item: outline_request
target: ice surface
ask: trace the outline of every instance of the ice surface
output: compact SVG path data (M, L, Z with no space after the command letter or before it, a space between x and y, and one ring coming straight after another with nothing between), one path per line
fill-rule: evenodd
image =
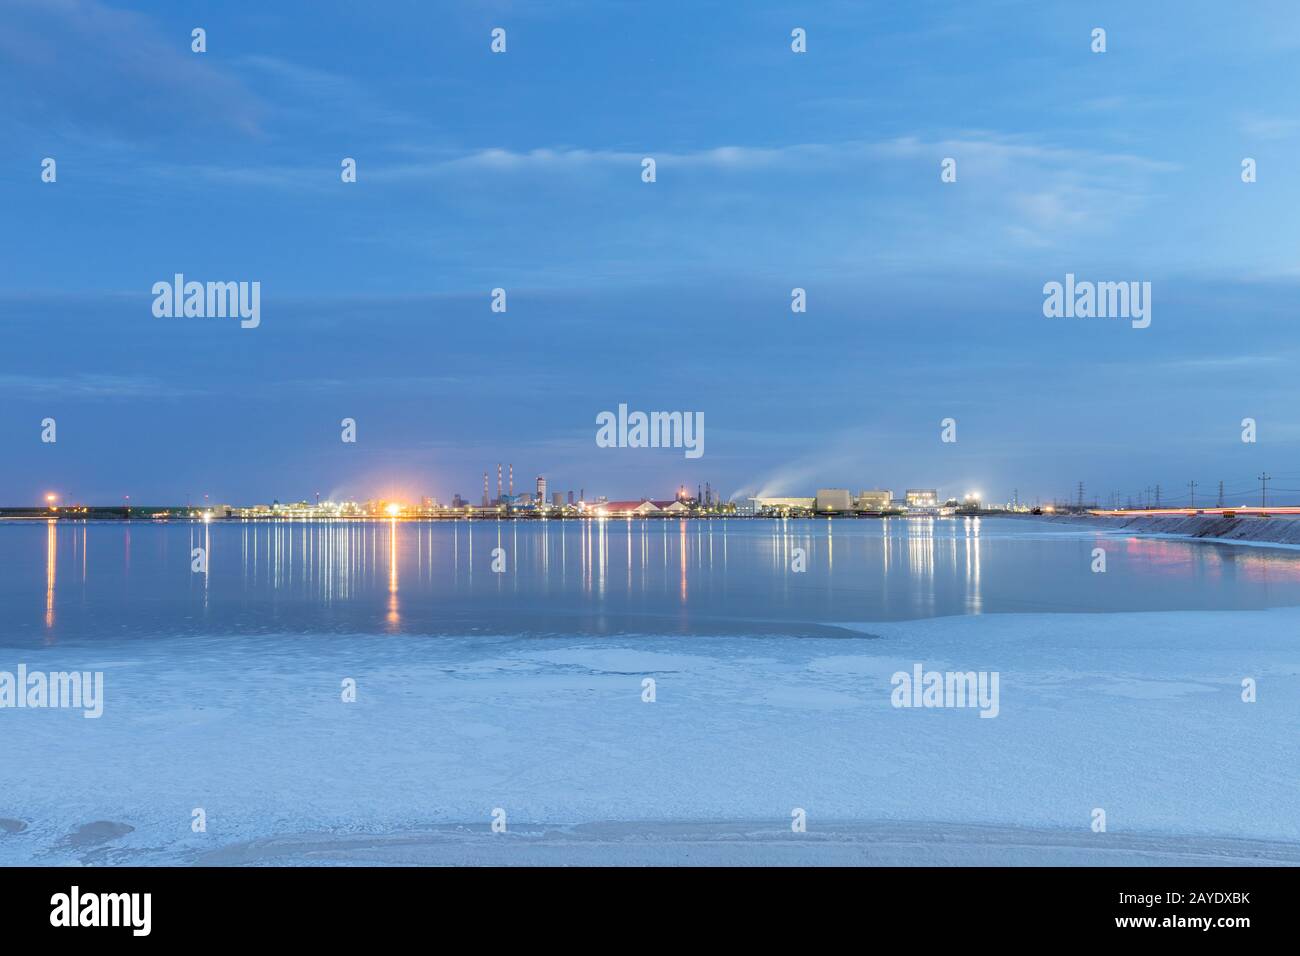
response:
M493 808L505 808L509 829L608 825L624 835L688 826L698 843L728 820L762 832L787 833L793 807L808 810L807 861L828 860L825 841L832 832L863 834L903 825L937 835L946 827L1026 828L1063 834L1078 859L1090 858L1088 839L1130 840L1129 851L1244 838L1287 844L1300 843L1300 608L1261 611L982 615L844 625L873 638L615 636L599 638L276 636L128 641L5 652L0 666L105 671L104 717L87 721L75 710L0 711L0 863L259 861L269 839L292 857L304 834L326 834L364 846L435 827L487 828ZM894 709L889 677L917 663L934 670L997 670L1001 676L1000 716L982 720L975 709ZM1023 856L988 850L989 862L1033 862L1042 839L1015 840ZM103 822L106 839L91 846L68 838L87 824ZM801 862L800 845L780 840L775 862ZM340 683L349 676L358 682L358 702L342 703ZM1090 832L1092 808L1106 809L1108 834ZM1257 703L1240 699L1245 676L1258 681ZM191 833L193 809L207 812L208 833ZM642 702L642 678L655 678L657 701ZM980 863L982 837L963 860ZM600 856L585 843L573 860ZM566 860L563 840L546 860ZM935 861L934 853L918 848L915 862Z

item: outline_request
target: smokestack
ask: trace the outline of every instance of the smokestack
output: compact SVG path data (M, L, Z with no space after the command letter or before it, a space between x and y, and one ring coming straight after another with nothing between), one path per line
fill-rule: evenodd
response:
M497 500L500 504L502 493L502 467L501 463L498 463L497 486Z
M489 504L489 476L487 470L483 474L483 485L482 506L486 508Z
M512 462L509 466L509 486L508 484L509 492L509 496L513 498L513 466Z

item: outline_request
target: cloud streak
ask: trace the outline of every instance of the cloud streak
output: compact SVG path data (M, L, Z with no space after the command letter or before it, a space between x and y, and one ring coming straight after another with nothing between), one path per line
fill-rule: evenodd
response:
M44 129L59 125L73 135L84 136L91 132L138 141L163 139L178 129L216 129L249 137L259 135L266 106L229 71L190 51L189 34L167 35L152 20L138 13L116 9L95 0L13 0L6 5L4 29L0 31L0 78L7 90L0 111L17 121Z

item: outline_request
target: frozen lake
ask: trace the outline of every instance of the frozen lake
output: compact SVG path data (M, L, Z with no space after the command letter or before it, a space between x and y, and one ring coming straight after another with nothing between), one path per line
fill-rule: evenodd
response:
M1025 519L894 520L815 521L391 522L349 523L0 523L0 608L5 616L0 645L17 647L101 640L260 633L452 635L750 634L816 635L843 621L895 621L961 614L1178 610L1241 610L1300 605L1300 554L1292 551L1081 533ZM192 573L191 554L199 546L208 552L208 573ZM1106 548L1107 573L1092 573L1092 549ZM501 548L504 572L492 572L495 548ZM804 551L804 572L792 571L797 548Z
M0 862L682 862L1061 862L1296 861L1300 830L1300 552L1065 531L1028 519L931 521L253 524L0 523L0 671L103 671L104 716L88 721L77 710L0 709ZM891 702L891 675L915 668L999 673L1001 698L996 720L968 708L900 709ZM207 549L207 573L190 570L194 547ZM807 811L807 834L790 832L795 809ZM505 835L488 830L496 808L509 820ZM1095 547L1106 550L1106 573L1092 572ZM356 702L342 701L344 681L356 681ZM1095 810L1106 811L1106 832L1092 831ZM1243 701L1243 679L1257 686L1257 700ZM791 570L801 548L807 571Z

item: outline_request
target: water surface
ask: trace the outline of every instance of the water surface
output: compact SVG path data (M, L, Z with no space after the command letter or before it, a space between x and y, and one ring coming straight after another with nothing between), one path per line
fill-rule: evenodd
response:
M22 646L169 635L279 633L409 635L494 634L608 634L715 635L759 633L827 636L842 622L891 621L964 614L1170 610L1246 610L1300 604L1300 552L1066 530L1030 519L933 520L633 520L520 522L71 522L13 521L0 523L0 643ZM1106 549L1106 573L1093 573L1094 548ZM192 570L195 548L206 549L207 571Z

